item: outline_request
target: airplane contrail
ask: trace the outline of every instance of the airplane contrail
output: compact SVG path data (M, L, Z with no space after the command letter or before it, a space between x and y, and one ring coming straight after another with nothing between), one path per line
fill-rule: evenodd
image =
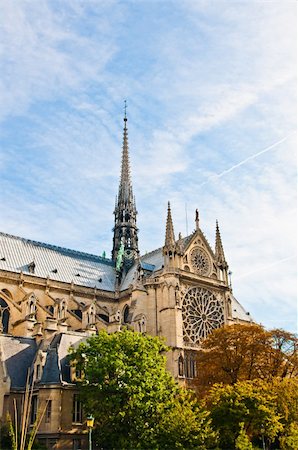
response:
M295 255L291 255L291 256L286 257L263 266L252 271L250 271L238 276L235 276L234 281L249 276L253 274L261 271L266 270L271 267L273 267L282 263L290 260L295 258L296 257Z
M201 184L200 185L200 186L204 185L210 181L210 180L215 178L219 178L223 176L237 168L243 165L249 161L257 157L262 154L267 152L273 148L280 144L286 140L292 135L296 133L296 131L294 131L289 134L280 140L260 151L246 158L228 169L225 170L218 174L216 174L209 176L207 180Z

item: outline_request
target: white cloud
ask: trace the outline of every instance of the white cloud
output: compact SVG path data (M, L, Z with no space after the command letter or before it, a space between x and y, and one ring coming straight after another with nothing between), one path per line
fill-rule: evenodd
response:
M88 24L97 37L102 39L98 40L96 47L88 34L84 35L76 27L76 21L82 18L84 7L74 2L67 2L67 12L55 11L54 4L45 0L20 2L19 1L1 2L2 27L1 38L3 51L1 57L2 64L1 89L2 106L1 113L3 117L12 114L23 114L35 102L43 100L52 100L62 98L66 95L74 95L74 89L84 90L84 81L100 80L104 68L116 50L115 41L112 34L105 36L106 29L109 23L104 14L114 6L112 1L109 5L101 3L101 14L96 15L98 22L96 26L89 19ZM84 17L88 19L85 13Z
M215 219L219 218L225 249L233 274L235 292L256 317L265 322L269 303L268 323L272 324L282 307L283 319L289 328L295 327L290 321L296 310L295 306L293 249L296 233L295 149L296 137L292 135L283 141L295 128L295 5L291 2L223 2L137 3L82 1L56 3L41 1L2 2L3 42L1 83L2 115L6 120L5 151L0 160L1 184L5 194L2 199L1 229L19 235L93 252L109 251L111 243L112 214L119 176L122 133L122 100L128 97L129 136L134 187L139 212L140 246L145 251L163 244L167 200L171 200L176 233L185 231L185 202L188 209L189 232L193 227L193 211L199 206L202 227L211 243L214 239Z

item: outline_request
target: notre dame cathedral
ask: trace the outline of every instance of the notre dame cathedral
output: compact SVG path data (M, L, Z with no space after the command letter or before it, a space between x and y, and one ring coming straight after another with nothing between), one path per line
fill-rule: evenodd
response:
M115 206L112 253L112 259L0 233L0 416L5 417L7 411L18 411L20 420L28 370L33 381L33 392L28 426L33 424L42 405L47 405L37 436L49 449L77 450L87 448L85 419L75 386L76 373L68 363L67 354L69 348L88 336L103 329L111 332L120 331L123 325L136 331L164 337L170 349L167 356L168 368L176 379L184 384L195 376L195 353L202 340L214 329L226 324L252 322L250 316L233 296L228 277L228 266L225 256L218 223L215 228L215 247L211 247L200 228L198 210L195 216L195 229L192 235L175 237L170 205L168 204L164 240L161 247L142 256L138 247L137 209L130 176L127 119L125 114L124 121L121 173L119 188Z

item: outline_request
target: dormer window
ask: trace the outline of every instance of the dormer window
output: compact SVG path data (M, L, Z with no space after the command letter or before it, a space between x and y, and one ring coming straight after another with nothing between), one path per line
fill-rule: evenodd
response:
M30 313L31 314L35 314L35 309L36 311L35 306L35 302L33 301L31 301L29 305Z
M35 316L36 314L36 297L35 299L34 295L31 295L28 301L27 306L27 314L32 315L30 316Z
M30 273L34 274L35 272L35 268L36 266L34 261L32 261L32 262L28 264L28 269L29 273Z

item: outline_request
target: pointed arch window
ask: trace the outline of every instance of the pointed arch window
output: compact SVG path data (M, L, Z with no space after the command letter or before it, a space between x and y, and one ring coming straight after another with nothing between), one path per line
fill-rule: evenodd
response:
M129 308L127 304L124 308L123 313L123 321L124 323L128 323L129 313Z
M31 297L30 298L28 304L28 313L31 315L35 315L36 313L36 300L33 296Z
M184 375L184 359L182 355L180 355L178 359L178 375L181 377L185 376Z
M8 305L4 299L0 298L0 332L7 334L8 333L9 325L10 314L10 310Z
M95 310L93 305L92 304L88 312L87 313L87 320L88 324L94 324L95 322Z
M192 379L196 377L196 361L195 357L193 353L188 352L188 353L185 354L184 365L184 370L186 378Z
M58 315L58 319L64 319L66 316L66 305L65 301L61 301L60 306L59 304Z

